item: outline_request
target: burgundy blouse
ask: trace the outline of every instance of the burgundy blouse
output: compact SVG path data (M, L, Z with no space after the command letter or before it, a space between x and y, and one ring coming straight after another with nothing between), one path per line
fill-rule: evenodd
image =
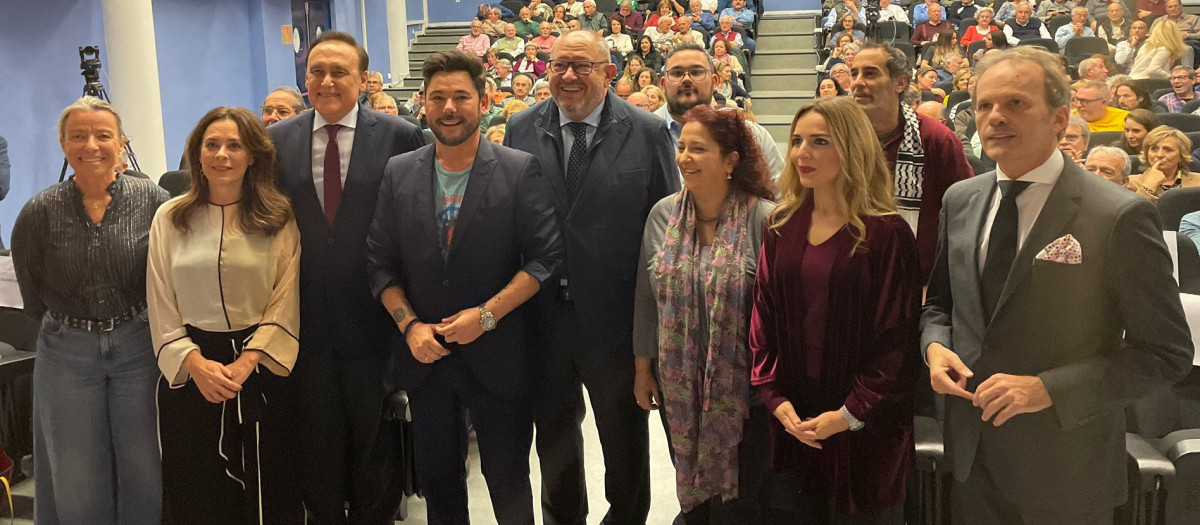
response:
M855 240L845 229L817 248L839 247L829 270L826 295L822 349L807 343L806 305L820 304L806 299L811 286L805 271L812 204L805 204L782 229L766 232L756 277L755 300L750 329L750 345L753 356L751 381L772 413L783 401L791 401L800 418L810 418L845 405L852 415L866 424L863 430L842 432L824 441L822 450L810 448L789 435L775 417L771 419L772 469L801 473L807 494L827 494L831 507L843 513L872 512L898 504L904 499L906 479L913 467L913 436L914 394L921 364L918 348L918 320L920 315L922 279L916 242L909 226L897 215L865 218L864 242L857 253L847 256ZM820 369L810 374L811 363L818 363Z

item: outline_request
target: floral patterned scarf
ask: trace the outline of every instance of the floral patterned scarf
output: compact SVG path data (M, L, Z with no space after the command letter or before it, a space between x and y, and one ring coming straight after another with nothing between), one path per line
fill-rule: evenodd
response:
M659 371L663 401L675 457L677 492L683 510L687 511L719 495L725 500L738 498L738 448L749 411L748 302L754 284L748 271L758 253L748 249L748 220L750 211L746 199L731 194L721 208L708 266L701 264L700 247L696 234L698 222L691 195L684 189L668 223L663 244L651 263L657 286L656 293L661 325L659 331Z

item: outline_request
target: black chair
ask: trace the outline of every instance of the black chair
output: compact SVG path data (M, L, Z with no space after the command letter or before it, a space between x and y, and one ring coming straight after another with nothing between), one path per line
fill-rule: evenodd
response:
M880 43L907 42L910 36L910 26L906 23L895 21L887 21L885 22L879 22L877 26L876 39Z
M965 90L950 91L947 97L946 105L948 108L952 108L960 103L969 99L970 97L969 93Z
M1170 126L1184 132L1195 132L1200 131L1200 115L1187 114L1181 113L1166 113L1158 116L1164 125Z
M920 91L921 102L927 102L932 101L937 102L941 102L941 98L936 94L930 91Z
M1137 434L1127 432L1126 441L1128 486L1126 503L1116 509L1114 523L1137 525L1160 525L1164 523L1164 510L1168 497L1168 487L1176 476L1175 466L1149 442Z
M943 433L939 421L933 417L917 416L914 419L914 432L916 473L915 482L909 488L911 505L916 507L908 512L908 524L941 525L950 523L949 490L953 482L948 463L944 457Z
M1046 26L1048 33L1052 36L1054 36L1060 27L1071 22L1071 16L1056 16L1044 21L1044 25Z
M1173 89L1169 87L1159 88L1151 90L1151 98L1156 101L1162 96L1173 92ZM1147 89L1149 90L1149 86Z
M1128 157L1128 161L1131 168L1131 174L1141 174L1140 156L1136 154L1130 154Z
M1193 151L1194 150L1200 147L1200 132L1185 132L1185 136L1191 141Z
M966 159L971 167L973 172L977 176L987 172L991 170L983 160L973 155L966 155Z
M1200 500L1187 496L1200 493L1200 429L1193 428L1175 431L1158 440L1157 449L1165 458L1171 462L1175 472L1173 476L1164 479L1165 490L1169 493L1179 494L1179 497L1167 498L1163 509L1164 523L1168 525L1179 525L1200 523Z
M1118 140L1123 136L1123 132L1117 131L1106 131L1104 132L1092 132L1090 136L1088 148L1089 151L1098 146L1110 146L1114 141Z
M891 45L891 47L903 51L908 56L909 62L909 67L911 68L917 64L916 56L916 51L913 45L908 42L897 42Z
M1082 60L1095 54L1108 55L1108 43L1105 39L1097 37L1076 37L1069 40L1063 50L1063 54L1068 57L1068 62L1072 65L1076 65Z
M181 195L189 189L191 183L189 173L185 170L175 170L164 173L157 183L173 197Z
M938 82L932 87L943 90L943 92L949 93L954 90L952 79L951 81Z
M1145 79L1135 79L1142 83L1148 92L1153 93L1166 89L1169 93L1171 89L1170 81L1166 79L1149 78Z
M972 18L973 19L965 19L960 21L958 25L957 32L957 38L961 39L965 34L969 27L978 24L976 20Z
M547 62L550 60L550 54L545 52L539 51L537 54L538 59Z
M1195 99L1183 105L1181 113L1190 114L1194 112L1198 109L1200 109L1200 99Z
M1057 42L1052 39L1036 38L1026 38L1028 39L1023 39L1017 44L1020 46L1027 46L1032 45L1042 47L1053 53L1058 53L1059 49Z
M596 0L596 6L597 12L602 13L612 13L617 11L619 6L617 0Z
M1165 104L1157 100L1153 101L1150 108L1153 113L1161 115L1162 114L1170 113L1169 109L1167 108Z
M985 40L980 40L971 43L967 46L966 55L969 62L971 66L975 66L975 56L978 51L985 48L986 44Z
M1174 231L1178 230L1182 217L1191 212L1200 211L1200 188L1190 187L1188 188L1175 188L1163 193L1158 202L1158 208L1164 231Z
M498 3L512 12L519 17L520 10L527 5L528 2L526 2L519 0L503 0Z

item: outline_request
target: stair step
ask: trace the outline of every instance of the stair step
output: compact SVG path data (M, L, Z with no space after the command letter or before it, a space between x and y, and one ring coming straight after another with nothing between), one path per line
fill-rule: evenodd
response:
M414 41L414 45L421 44L445 44L456 45L461 35L433 35L426 34L417 37Z
M817 24L816 19L812 17L780 18L773 18L769 16L765 16L759 23L759 31L763 34L790 34L811 33Z
M439 42L431 42L420 41L413 43L410 47L410 52L439 51L453 49L457 46L457 41L449 43Z
M756 71L752 74L751 84L754 89L760 91L789 91L793 92L815 90L818 82L816 73L811 70L803 74L788 73L782 74L762 74Z
M793 50L768 50L755 53L751 61L752 71L778 69L810 69L816 66L819 58L812 48Z
M462 25L449 26L427 27L425 30L424 34L429 35L453 35L460 36L469 32L470 28L469 23L465 23Z
M759 35L756 41L756 52L773 51L791 51L805 49L811 49L814 44L814 37L810 34L790 34L788 35Z
M757 90L752 92L752 109L761 122L766 117L782 115L790 118L804 103L813 98L814 94L812 90L774 91ZM786 124L781 135L772 134L780 141L786 141Z

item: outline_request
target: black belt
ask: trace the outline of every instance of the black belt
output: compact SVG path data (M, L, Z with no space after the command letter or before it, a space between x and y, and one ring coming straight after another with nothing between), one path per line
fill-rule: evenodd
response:
M50 310L47 311L49 316L69 327L94 332L109 332L115 329L118 325L135 317L147 308L144 302L136 305L125 312L115 317L99 320L77 318L69 316Z

